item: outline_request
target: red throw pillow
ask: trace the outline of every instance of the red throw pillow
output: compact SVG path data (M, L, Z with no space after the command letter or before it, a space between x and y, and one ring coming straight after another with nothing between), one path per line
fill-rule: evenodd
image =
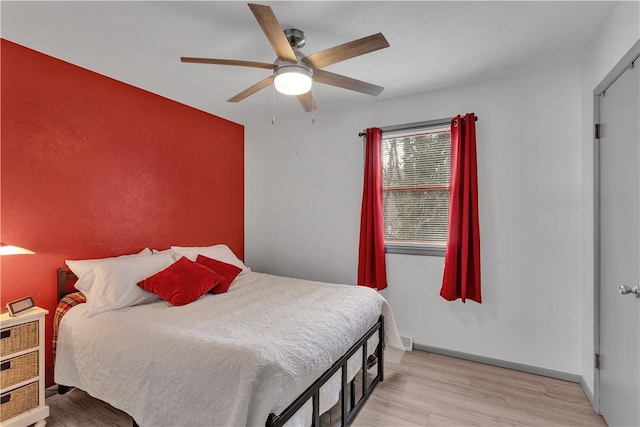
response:
M221 284L224 278L211 269L194 262L183 256L177 261L165 269L139 282L137 285L144 289L157 295L171 304L177 306L188 304L196 300L213 288Z
M218 273L222 279L221 283L210 291L215 294L225 293L229 290L230 285L242 270L242 269L236 266L219 261L199 254L196 259L196 263L201 264Z

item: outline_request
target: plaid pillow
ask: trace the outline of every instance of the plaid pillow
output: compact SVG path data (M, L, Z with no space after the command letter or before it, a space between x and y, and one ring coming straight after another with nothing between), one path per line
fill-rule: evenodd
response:
M52 346L54 358L56 349L57 339L59 324L62 318L72 307L82 303L86 303L86 299L85 295L81 292L75 292L67 295L62 298L58 304L55 311L53 323L53 344Z

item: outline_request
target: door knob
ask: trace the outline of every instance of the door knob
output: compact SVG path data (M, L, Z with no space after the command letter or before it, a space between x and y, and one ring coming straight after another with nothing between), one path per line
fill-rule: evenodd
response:
M636 298L640 298L640 286L636 284L635 286L629 287L624 285L620 285L619 290L620 293L624 295L624 294L628 294L630 293L635 294Z

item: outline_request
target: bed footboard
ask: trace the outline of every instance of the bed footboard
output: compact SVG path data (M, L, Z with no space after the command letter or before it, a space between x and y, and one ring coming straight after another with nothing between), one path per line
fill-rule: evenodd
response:
M376 385L383 380L384 372L384 316L381 315L375 325L370 329L339 359L320 377L286 408L283 412L278 415L271 413L266 422L266 427L281 427L311 398L313 411L312 420L312 426L320 427L319 398L320 389L337 371L341 369L342 378L340 403L341 421L341 427L350 425L371 394ZM355 380L348 382L347 371L347 361L360 349L362 349L361 373L362 377L362 394L356 402L356 385ZM377 332L379 336L379 342L375 352L375 361L368 357L367 340ZM377 362L377 374L368 382L368 368Z

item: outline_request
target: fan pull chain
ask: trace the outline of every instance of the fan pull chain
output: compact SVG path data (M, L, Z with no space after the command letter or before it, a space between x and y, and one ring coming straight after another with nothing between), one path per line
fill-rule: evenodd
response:
M275 125L276 120L275 111L275 85L272 85L272 125Z
M314 89L312 85L311 90L311 94L314 101L313 100L314 105L311 107L315 107L315 98ZM312 113L312 118L311 120L312 124L315 124L315 108L313 108Z

